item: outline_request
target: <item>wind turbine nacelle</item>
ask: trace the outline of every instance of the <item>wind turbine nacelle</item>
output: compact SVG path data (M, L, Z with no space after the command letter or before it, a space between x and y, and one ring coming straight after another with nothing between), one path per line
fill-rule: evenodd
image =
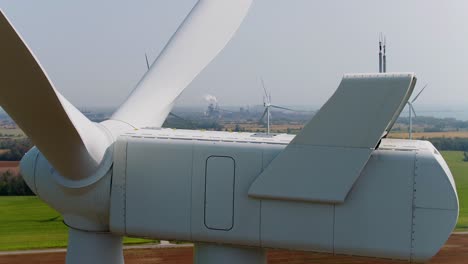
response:
M435 148L427 141L389 140L383 139L379 148L374 151L343 203L326 203L279 199L260 199L248 196L249 189L258 176L285 147L279 140L268 143L250 142L238 143L221 141L163 137L161 131L148 131L120 137L114 145L114 163L112 171L96 183L86 188L72 189L61 186L54 180L52 168L35 148L27 154L21 165L27 183L40 197L64 215L66 224L77 229L104 231L109 230L112 234L160 239L222 243L269 248L277 248L424 261L433 256L446 241L455 225L458 214L458 202L453 178L445 162Z
M453 178L444 160L434 147L428 141L383 140L379 148L372 153L371 157L343 203L330 203L310 202L281 199L256 199L248 195L249 189L258 176L283 149L286 145L276 144L240 143L165 138L147 135L122 137L116 142L115 149L110 209L110 231L123 235L161 239L223 243L250 246L324 252L423 261L435 255L448 238L456 223L458 215L458 201ZM298 171L290 171L291 175Z
M102 161L91 176L65 178L56 171L36 148L28 152L20 164L26 181L37 195L63 215L65 223L72 228L70 232L73 263L82 263L80 252L93 252L84 241L111 241L100 246L109 254L92 255L103 259L122 258L121 247L116 247L121 235L161 239L216 243L265 248L278 248L423 261L433 256L447 240L456 223L458 212L458 201L453 178L443 158L429 142L421 141L383 139L390 129L409 98L416 82L414 74L360 74L346 75L335 93L297 136L159 129L132 129L121 127L119 121L107 121L99 124L112 133L112 144L106 147ZM85 163L70 163L64 172L72 173Z

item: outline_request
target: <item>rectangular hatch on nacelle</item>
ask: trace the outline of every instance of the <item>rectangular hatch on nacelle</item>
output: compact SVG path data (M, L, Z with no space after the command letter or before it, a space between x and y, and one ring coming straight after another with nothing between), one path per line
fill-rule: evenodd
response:
M234 158L222 156L212 156L207 159L206 163L205 186L205 226L210 229L219 230L229 230L233 228L234 210L234 196L235 174L235 163Z

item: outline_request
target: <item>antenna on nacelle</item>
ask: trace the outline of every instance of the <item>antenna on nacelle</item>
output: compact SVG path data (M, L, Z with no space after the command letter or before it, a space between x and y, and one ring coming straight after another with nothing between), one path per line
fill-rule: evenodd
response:
M382 33L379 33L379 73L382 73L383 72L382 65Z
M386 61L386 37L381 31L379 34L379 73L385 73L387 72ZM383 53L382 51L383 49Z
M383 43L383 72L386 73L386 36L384 36Z

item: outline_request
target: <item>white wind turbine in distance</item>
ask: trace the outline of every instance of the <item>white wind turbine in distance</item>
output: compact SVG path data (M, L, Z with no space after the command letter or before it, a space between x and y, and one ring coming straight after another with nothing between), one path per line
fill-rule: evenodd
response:
M271 102L271 91L269 94L268 92L265 85L263 78L261 78L262 86L264 91L263 104L265 108L265 109L259 121L260 123L265 117L266 115L267 119L267 134L270 134L270 130L271 124L270 126L271 116L271 112L270 108L274 108L279 109L296 112L300 112L299 111L284 107L275 105L274 106Z
M412 100L408 100L407 105L408 103L409 119L409 139L412 139L412 129L413 131L412 124L413 126L412 121L413 117L412 115L413 113L415 118L417 116L413 105L414 103L418 98L427 86L427 83L421 90Z

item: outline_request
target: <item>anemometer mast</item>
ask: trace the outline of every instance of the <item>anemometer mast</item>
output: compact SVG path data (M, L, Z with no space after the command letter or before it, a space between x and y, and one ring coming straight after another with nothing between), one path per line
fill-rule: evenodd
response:
M386 38L384 35L384 42L383 51L384 49L383 56L383 71L384 73L387 72L386 69Z
M379 35L379 73L385 73L387 72L386 68L386 36L381 33ZM382 52L382 48L383 50L383 55Z
M379 36L379 73L382 73L382 46L381 33Z

